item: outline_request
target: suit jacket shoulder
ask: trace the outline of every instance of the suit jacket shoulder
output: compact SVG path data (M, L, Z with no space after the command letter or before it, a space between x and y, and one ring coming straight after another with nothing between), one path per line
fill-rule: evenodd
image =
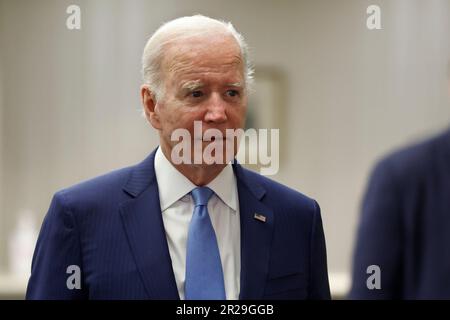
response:
M266 192L263 201L275 207L275 210L283 214L291 214L298 217L309 218L318 209L318 205L316 201L308 196L269 178L247 169L242 168L242 170L245 175L245 180L248 183L254 183L262 187Z
M410 146L405 147L397 151L393 152L379 161L374 169L372 176L379 174L387 174L392 175L392 178L406 185L427 177L436 166L445 168L450 160L450 129L448 131Z
M352 298L388 299L397 298L414 299L444 297L448 298L450 292L446 283L442 281L449 269L445 267L450 261L442 258L450 238L447 231L450 224L448 216L450 183L450 130L437 136L395 152L387 156L378 163L372 173L361 208L361 215L354 255L352 290L350 294ZM369 265L378 265L381 271L382 286L380 290L369 290L366 284L368 276L366 270Z

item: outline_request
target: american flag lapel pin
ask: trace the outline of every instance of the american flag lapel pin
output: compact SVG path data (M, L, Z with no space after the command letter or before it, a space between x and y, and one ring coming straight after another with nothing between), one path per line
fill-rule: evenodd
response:
M255 219L265 223L266 221L266 216L256 213L255 212L254 217Z

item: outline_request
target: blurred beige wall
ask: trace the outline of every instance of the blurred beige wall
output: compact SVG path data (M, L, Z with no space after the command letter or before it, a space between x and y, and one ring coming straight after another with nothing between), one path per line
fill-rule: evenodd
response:
M147 37L163 22L179 16L199 13L231 21L249 42L256 67L269 67L278 70L286 79L286 104L282 112L282 155L280 173L273 178L315 198L321 205L326 235L330 272L349 272L360 201L370 169L379 157L394 148L437 132L450 124L450 106L446 92L445 69L450 50L450 0L306 1L209 1L205 0L165 1L55 1L0 1L1 71L0 101L2 108L1 129L2 134L0 172L2 176L0 194L1 235L0 254L3 270L7 270L8 238L20 214L32 210L40 224L55 191L101 173L138 162L157 145L157 135L140 116L139 88L140 82L140 56ZM79 4L82 11L82 30L70 31L65 26L67 5ZM377 3L382 9L382 30L369 31L366 27L366 7Z
M3 100L4 96L3 89L3 75L4 75L2 66L3 62L1 51L0 50L0 271L2 270L3 260L3 256L2 251L5 248L1 244L5 242L4 237L1 236L5 233L4 225L3 210L3 186L5 183L3 160L4 155L3 146L3 140L4 134L3 127L3 119L4 105ZM1 13L0 14L0 46L4 44L2 32L3 30L2 26ZM2 12L2 3L0 3L0 12Z

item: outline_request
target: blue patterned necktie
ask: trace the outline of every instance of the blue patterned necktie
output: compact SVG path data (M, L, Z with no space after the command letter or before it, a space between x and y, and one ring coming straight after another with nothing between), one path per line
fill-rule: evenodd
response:
M195 206L188 233L186 263L185 294L185 300L222 300L226 299L223 274L219 251L216 236L209 215L207 206L209 198L213 195L213 191L206 187L197 187L191 191Z

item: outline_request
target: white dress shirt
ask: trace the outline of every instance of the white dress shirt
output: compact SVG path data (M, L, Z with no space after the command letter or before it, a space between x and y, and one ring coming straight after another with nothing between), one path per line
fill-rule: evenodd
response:
M180 299L185 299L184 293L187 239L189 226L194 211L194 203L190 193L196 186L173 166L165 156L159 147L156 153L154 165L159 192L160 205L173 269ZM240 290L240 228L239 205L236 179L230 162L211 183L206 186L215 191L208 203L208 209L213 227L216 234L224 277L226 296L227 300L238 300Z

